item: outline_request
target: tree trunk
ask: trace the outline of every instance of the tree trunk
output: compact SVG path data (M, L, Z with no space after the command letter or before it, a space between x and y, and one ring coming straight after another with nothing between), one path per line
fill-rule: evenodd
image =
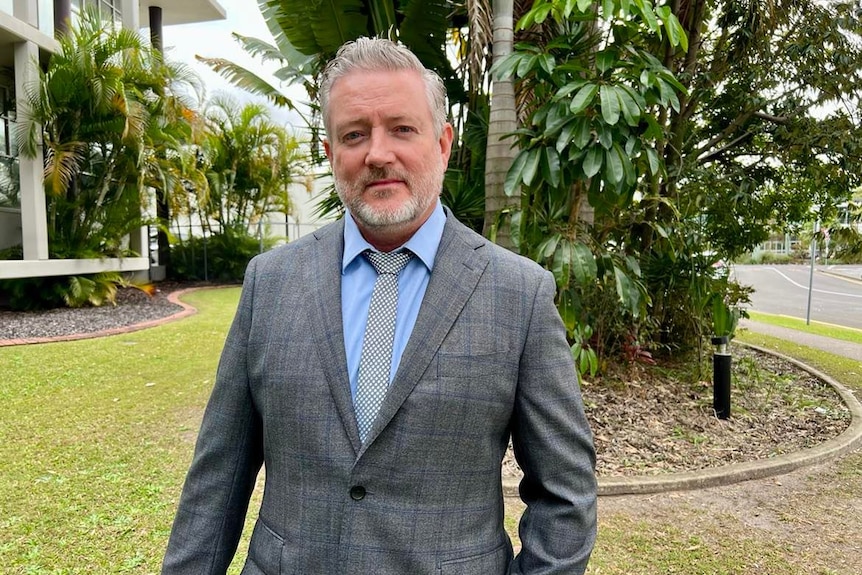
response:
M519 198L505 196L504 185L507 173L517 153L513 139L502 139L517 128L517 113L514 92L514 79L504 80L492 79L489 122L486 150L485 181L485 216L483 234L487 237L491 237L498 244L514 251L508 219L506 212L511 209L517 209ZM496 63L510 54L513 48L513 0L493 0L493 61Z

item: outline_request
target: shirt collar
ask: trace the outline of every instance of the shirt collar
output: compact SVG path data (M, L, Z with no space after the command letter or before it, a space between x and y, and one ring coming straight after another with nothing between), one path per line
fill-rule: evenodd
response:
M433 265L441 239L446 220L446 216L441 204L438 200L434 209L430 216L405 244L399 247L408 249L425 264L429 271L433 270ZM367 249L377 252L362 236L355 221L347 210L344 217L345 221L344 228L344 250L342 264L342 274L354 259Z

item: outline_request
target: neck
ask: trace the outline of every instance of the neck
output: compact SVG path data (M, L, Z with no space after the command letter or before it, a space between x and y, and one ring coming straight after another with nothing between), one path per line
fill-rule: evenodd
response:
M389 252L398 248L408 241L419 228L422 225L417 226L414 222L400 226L394 227L368 228L356 222L362 237L377 250L381 252Z

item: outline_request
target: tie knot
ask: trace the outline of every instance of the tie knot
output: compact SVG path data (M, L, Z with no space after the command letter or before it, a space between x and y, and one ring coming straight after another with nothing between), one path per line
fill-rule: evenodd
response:
M386 274L398 275L408 263L413 256L412 252L406 250L394 252L374 252L369 250L363 253L375 269L379 275Z

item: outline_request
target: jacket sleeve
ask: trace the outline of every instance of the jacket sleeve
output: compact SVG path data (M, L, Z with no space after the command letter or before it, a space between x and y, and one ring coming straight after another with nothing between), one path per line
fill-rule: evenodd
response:
M162 567L163 575L204 574L212 575L225 573L235 553L242 531L250 497L263 459L261 425L250 390L247 368L247 344L252 320L255 268L254 259L247 270L238 309L223 349L213 390L204 414L191 466L186 478Z
M596 517L597 487L595 475L595 454L591 431L587 422L572 355L565 337L565 330L553 301L556 286L548 271L542 275L533 306L521 360L512 431L512 438L516 458L524 474L519 493L526 507L518 527L523 550L514 559L509 572L514 575L584 574L596 537Z

